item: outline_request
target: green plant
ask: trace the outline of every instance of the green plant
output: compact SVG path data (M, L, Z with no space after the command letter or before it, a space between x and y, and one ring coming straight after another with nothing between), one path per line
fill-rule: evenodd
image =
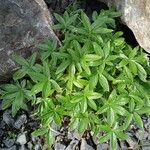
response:
M146 90L150 85L147 79L149 75L146 70L148 70L149 66L146 54L141 51L143 51L140 47L133 48L125 42L121 32L115 32L115 22L114 18L119 16L120 14L112 10L103 11L99 14L93 11L92 20L81 10L72 12L71 14L66 11L63 16L55 14L55 16L59 23L53 27L62 31L64 35L64 39L62 42L62 46L58 46L57 41L47 41L40 45L41 51L40 60L41 58L41 63L35 63L36 55L34 53L28 61L26 61L22 58L16 57L17 62L22 65L22 69L18 70L14 75L15 80L20 79L25 76L30 78L32 84L30 87L30 93L34 98L32 101L32 105L36 105L38 106L35 113L41 121L41 128L32 134L38 136L45 135L48 144L51 145L54 139L53 132L55 132L51 126L54 122L60 126L64 116L70 116L70 129L75 130L81 134L87 129L91 130L93 136L98 136L100 132L104 132L103 136L99 138L99 142L103 142L110 141L111 147L113 150L117 150L117 138L125 140L127 136L125 132L133 120L140 128L143 128L143 123L141 117L142 114L150 115L150 94ZM5 101L5 93L2 92L3 98ZM17 104L11 98L12 103Z

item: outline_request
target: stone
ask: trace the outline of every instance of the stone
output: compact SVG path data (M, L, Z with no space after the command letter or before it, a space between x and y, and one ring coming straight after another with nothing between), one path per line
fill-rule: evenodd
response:
M15 139L10 139L6 138L8 139L3 140L3 142L5 145L5 146L9 148L13 146L15 142Z
M38 44L46 38L50 38L57 39L52 29L51 30L51 25L53 24L51 15L44 1L42 0L1 0L0 5L0 80L2 80L6 79L12 75L13 71L17 69L19 65L16 65L12 59L12 54L16 54L16 53L25 57L28 57L31 53L32 51L37 50L37 44Z
M72 140L65 150L76 150L76 148L79 142L78 140Z
M7 125L12 126L13 126L14 122L14 118L13 120L11 113L11 110L6 110L3 114L3 120Z
M150 4L149 0L100 0L98 1L104 2L110 6L115 6L117 10L121 12L122 13L122 17L121 18L123 22L124 23L131 29L134 34L136 39L140 46L144 48L144 50L150 53L150 17Z
M19 116L16 121L15 120L14 126L16 129L20 129L22 125L24 125L27 121L27 117L24 113L23 115Z
M34 150L42 150L41 145L40 144L36 144L34 148Z
M66 146L60 143L55 143L54 148L54 150L65 150Z
M24 133L22 133L18 135L17 140L16 142L20 144L21 145L23 145L27 143L27 141L26 134Z
M140 140L144 140L148 137L148 133L143 130L138 130L136 133L136 137Z
M4 148L0 149L1 150L16 150L17 148L15 144L14 146L13 146L9 148Z
M24 146L26 145L20 145L22 146L18 149L21 150L29 150Z
M98 144L97 146L97 150L108 150L109 149L109 145L106 143L102 143L104 144Z
M94 150L92 146L91 148L91 146L87 144L86 140L83 138L82 137L81 143L80 150Z
M132 137L131 139L130 137L126 140L130 147L127 148L135 150L139 149L138 141L137 143Z
M30 142L28 142L27 145L29 150L32 150L33 148L33 144Z
M0 128L0 138L4 135L4 131Z

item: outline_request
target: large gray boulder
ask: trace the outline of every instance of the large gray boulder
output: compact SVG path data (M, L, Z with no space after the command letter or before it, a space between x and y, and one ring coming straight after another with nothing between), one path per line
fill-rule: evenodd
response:
M150 0L98 0L104 2L110 6L115 6L121 13L122 11L122 17L121 17L123 22L132 30L137 40L141 47L143 47L149 54L150 52Z
M12 61L11 56L13 53L17 53L21 55L26 57L30 55L32 50L35 50L35 48L39 42L46 38L56 38L54 33L51 28L52 23L52 19L50 14L44 1L42 0L0 0L0 80L3 80L5 76L6 77L8 78L16 68L16 64Z

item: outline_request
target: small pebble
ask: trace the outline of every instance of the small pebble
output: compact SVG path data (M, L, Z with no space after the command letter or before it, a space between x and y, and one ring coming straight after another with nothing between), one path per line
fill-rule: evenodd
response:
M54 148L54 150L65 150L66 146L62 144L59 143L55 143Z
M106 143L102 143L104 144L98 144L97 146L97 150L108 150L109 149L109 145Z
M6 138L8 139L3 140L3 142L5 145L5 146L9 148L13 146L15 142L15 139L10 139Z
M6 110L3 114L3 119L6 124L10 126L14 124L14 120L11 115L11 110Z
M23 145L27 143L27 141L25 133L21 133L23 134L19 134L17 140L17 142L21 145Z
M14 126L16 129L20 129L22 125L24 125L27 121L27 117L24 113L23 115L19 116L16 121L15 120Z
M79 142L78 140L72 140L65 150L76 150L76 148Z
M33 148L33 144L30 142L28 142L27 145L29 150L32 150Z
M148 137L148 133L143 130L138 130L136 133L136 137L140 140L144 140Z
M91 146L87 144L86 140L82 138L81 141L81 143L80 150L94 150L92 146L91 148Z
M139 145L138 144L133 138L130 137L126 140L130 147L128 148L134 150L138 150L139 149Z

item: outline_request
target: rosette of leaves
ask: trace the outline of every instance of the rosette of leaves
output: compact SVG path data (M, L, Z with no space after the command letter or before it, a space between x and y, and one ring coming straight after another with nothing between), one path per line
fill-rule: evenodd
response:
M114 18L119 16L121 14L112 10L103 11L99 14L94 11L91 19L81 10L70 13L65 12L64 15L54 14L58 22L54 27L54 28L63 32L64 36L61 46L58 46L57 41L47 41L40 45L41 49L40 61L37 63L31 59L35 60L35 54L26 62L16 61L27 71L22 75L17 75L20 73L15 73L14 78L16 80L26 77L30 78L32 85L31 90L31 94L34 98L32 101L32 105L37 107L35 114L41 121L41 128L34 132L33 134L39 136L45 136L49 145L53 144L54 140L53 136L56 131L52 127L54 123L60 126L64 116L68 116L71 118L69 126L71 130L76 130L82 135L86 129L90 130L93 136L99 136L99 133L103 133L103 136L99 137L100 144L109 140L111 149L116 150L117 148L117 139L124 139L128 138L125 133L131 123L132 122L136 123L139 128L143 128L143 123L141 117L142 114L149 115L150 113L150 95L147 89L150 87L149 75L148 71L149 67L147 56L140 47L133 48L125 42L121 32L115 32L115 22Z

